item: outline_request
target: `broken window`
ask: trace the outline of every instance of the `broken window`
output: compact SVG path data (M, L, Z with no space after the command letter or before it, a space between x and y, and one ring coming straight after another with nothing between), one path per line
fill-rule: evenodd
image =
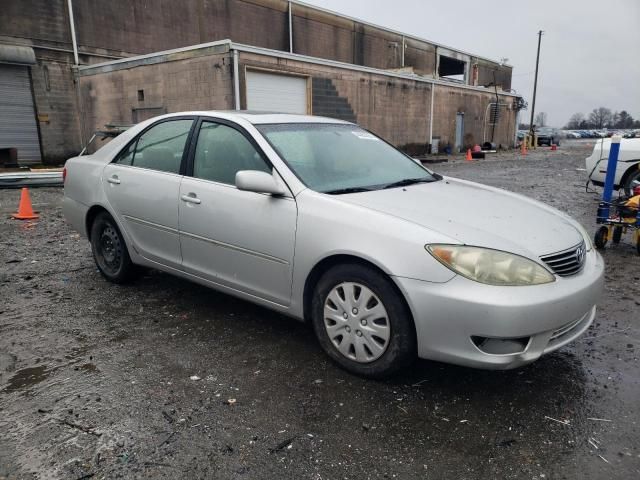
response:
M466 65L465 61L441 55L439 57L438 73L439 77L463 82L465 81Z

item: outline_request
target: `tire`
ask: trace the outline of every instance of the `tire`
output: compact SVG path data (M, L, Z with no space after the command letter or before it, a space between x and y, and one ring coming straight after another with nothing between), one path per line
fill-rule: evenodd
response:
M612 243L616 244L620 243L623 231L623 227L619 226L615 226L613 230L612 239Z
M417 356L416 334L412 316L404 300L387 277L370 267L355 263L335 266L322 275L317 284L313 293L311 309L311 318L315 334L322 348L334 362L347 371L367 378L382 378L390 376L413 362Z
M126 283L133 279L135 275L135 266L131 260L123 237L111 215L105 212L101 212L96 217L91 226L91 246L94 260L101 274L109 281L118 284Z
M594 237L594 243L597 249L604 249L607 243L608 237L608 228L605 226L601 226L597 231Z
M622 187L626 196L632 196L633 192L632 191L632 186L635 180L640 183L640 164L637 164L630 169L633 170L625 180Z

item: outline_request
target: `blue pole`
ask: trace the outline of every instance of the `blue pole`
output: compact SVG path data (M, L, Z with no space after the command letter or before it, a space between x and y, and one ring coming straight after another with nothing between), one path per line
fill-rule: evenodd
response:
M611 201L613 190L616 170L620 147L621 137L616 135L611 138L611 143L607 165L607 169L603 194L597 217L599 222L609 219L609 212L610 208L609 205Z

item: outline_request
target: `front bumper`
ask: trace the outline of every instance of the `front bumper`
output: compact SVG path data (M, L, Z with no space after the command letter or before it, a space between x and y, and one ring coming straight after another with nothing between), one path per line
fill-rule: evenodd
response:
M437 284L407 278L393 277L397 284L404 293L413 314L416 327L419 357L472 367L491 369L511 369L527 364L539 358L543 354L553 351L574 340L587 330L595 318L596 304L602 292L604 280L604 263L601 257L594 249L587 253L583 270L572 277L557 277L555 282L543 285L520 287L502 287L486 285L457 276L448 282ZM505 340L517 339L523 344L521 349L513 349L514 353L487 353L479 343L478 338Z

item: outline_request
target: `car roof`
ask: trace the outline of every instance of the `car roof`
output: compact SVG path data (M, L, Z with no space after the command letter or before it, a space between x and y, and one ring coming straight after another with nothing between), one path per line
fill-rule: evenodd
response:
M215 110L217 111L195 112L182 112L182 114L191 114L219 116L229 119L240 118L252 124L273 124L296 123L305 123L352 124L349 122L337 119L319 116L292 114L276 112L245 110L226 110Z

